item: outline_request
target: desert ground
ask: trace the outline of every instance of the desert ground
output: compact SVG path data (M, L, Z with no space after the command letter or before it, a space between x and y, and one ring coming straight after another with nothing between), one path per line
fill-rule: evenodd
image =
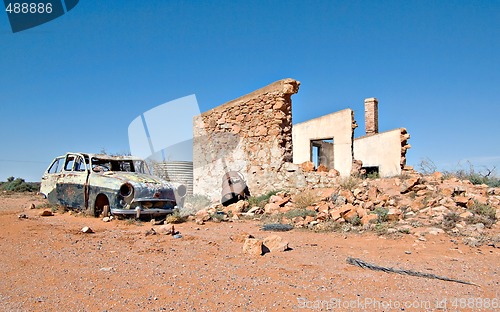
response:
M379 235L373 232L357 233L328 232L318 233L303 229L280 232L263 231L259 220L235 220L231 222L207 222L201 225L191 221L174 225L182 237L162 234L163 227L131 220L113 220L109 222L77 214L55 212L53 216L40 216L43 209L30 207L44 207L45 201L35 194L0 194L0 310L5 311L298 311L302 310L375 311L499 311L500 289L500 249L490 245L471 247L458 238L444 233L436 233L417 236L413 234ZM288 242L289 249L283 252L270 252L258 257L243 253L242 233L249 233L258 239L277 234ZM476 285L368 270L346 263L349 256L377 265L427 273L470 282ZM95 233L82 233L81 228L89 226ZM498 224L493 226L492 231L499 231Z

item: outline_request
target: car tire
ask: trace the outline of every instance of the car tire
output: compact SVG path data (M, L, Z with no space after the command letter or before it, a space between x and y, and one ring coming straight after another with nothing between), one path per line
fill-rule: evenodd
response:
M104 205L103 210L103 217L109 217L110 215L110 210L109 205Z
M104 212L106 205L108 208L109 211L109 201L106 195L100 194L99 194L96 199L94 207L94 216L96 217L100 217Z

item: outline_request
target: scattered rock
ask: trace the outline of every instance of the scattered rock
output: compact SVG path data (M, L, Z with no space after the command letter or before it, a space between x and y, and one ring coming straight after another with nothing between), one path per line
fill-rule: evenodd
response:
M45 210L39 214L41 215L39 216L53 216L53 212L49 210Z
M163 225L165 223L165 219L155 220L157 219L152 219L151 222L152 225Z
M36 209L35 205L33 202L30 207L30 209Z
M247 238L254 238L251 234L244 232L242 233L240 233L234 236L231 236L230 239L235 242L240 243L244 243Z
M263 252L262 247L263 243L261 240L254 238L247 238L244 243L243 248L243 252L250 255L254 256L258 256L262 255Z
M104 222L110 222L111 221L110 217L105 217L101 220Z
M81 232L86 233L94 233L94 232L90 227L86 226L82 228L81 231Z
M315 168L315 167L314 163L310 161L305 161L307 162L303 162L300 166L302 170L302 171L307 172L313 172Z
M150 228L152 229L146 231L145 234L145 236L154 235L156 235L157 234L154 228Z
M203 209L196 212L195 216L195 220L197 224L203 224L205 220L206 221L210 220L210 216L207 210L208 209Z
M283 240L280 236L276 235L272 235L267 237L263 239L263 245L271 252L281 252L285 251L289 248L288 246L288 242Z
M403 194L404 194L410 191L415 186L420 182L420 177L413 177L408 179L403 182L400 188L400 193Z
M100 269L99 270L99 271L104 272L109 272L114 271L114 268L112 267L104 267Z
M319 172L328 172L329 170L325 165L321 164L317 167L316 171Z
M232 204L231 204L224 208L224 212L229 213L227 212L232 211L232 213L240 213L244 211L249 205L248 201L241 200L237 202Z
M25 214L21 214L17 216L19 217L17 218L22 219L28 219L28 216Z
M269 203L264 206L264 212L268 214L275 214L279 213L280 207L278 204L274 203Z

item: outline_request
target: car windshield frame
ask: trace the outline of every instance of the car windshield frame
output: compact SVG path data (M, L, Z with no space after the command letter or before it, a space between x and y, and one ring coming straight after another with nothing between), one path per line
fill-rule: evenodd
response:
M94 156L91 159L91 167L94 172L109 172L107 171L116 172L130 172L146 174L150 175L149 167L148 167L146 162L142 159L126 158L118 159L120 158L110 158Z

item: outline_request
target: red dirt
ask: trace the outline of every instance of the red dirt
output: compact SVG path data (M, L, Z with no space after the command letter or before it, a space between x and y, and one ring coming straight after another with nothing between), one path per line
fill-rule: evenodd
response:
M450 311L482 310L489 311L500 305L499 262L500 249L487 246L475 248L464 245L461 239L444 234L427 236L424 242L409 234L396 238L372 234L315 233L303 230L275 233L259 231L260 223L256 221L245 221L199 225L191 222L174 225L183 237L178 239L168 235L144 235L152 227L148 222L138 224L125 220L106 223L98 219L72 215L67 213L46 217L40 217L41 209L29 209L31 203L39 205L45 202L34 195L0 195L0 275L0 310L7 311L247 311L283 311L308 309L350 311L356 310L381 311L430 311L445 307ZM276 233L287 240L292 250L252 257L242 253L242 243L232 242L231 237L246 231L259 239ZM345 263L349 256L382 266L408 269L473 282L482 287L460 284L452 282L366 270ZM79 231L85 226L91 227L96 233L84 234ZM27 214L27 219L17 218L20 213Z

